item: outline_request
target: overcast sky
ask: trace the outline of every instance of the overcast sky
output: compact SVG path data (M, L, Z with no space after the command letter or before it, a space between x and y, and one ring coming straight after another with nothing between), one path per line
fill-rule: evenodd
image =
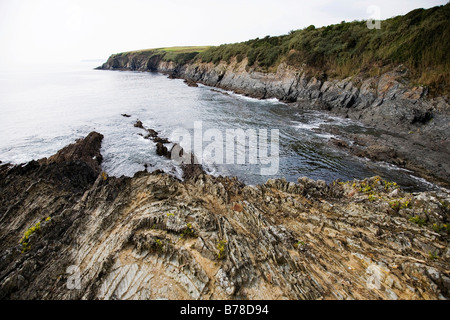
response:
M365 20L377 12L367 10L371 6L378 6L381 19L407 13L416 8L427 8L447 3L447 0L386 0L378 1L352 0L342 1L320 0L299 1L295 0L222 0L87 0L0 0L0 63L71 61L78 61L82 59L105 59L112 53L147 48L190 45L216 45L243 41L268 35L279 35L311 25L322 26L344 21Z

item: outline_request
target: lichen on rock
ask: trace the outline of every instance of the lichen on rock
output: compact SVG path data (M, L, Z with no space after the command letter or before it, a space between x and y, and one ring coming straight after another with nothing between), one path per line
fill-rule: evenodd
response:
M0 172L0 299L424 299L448 299L450 295L448 227L450 196L447 192L409 193L378 177L357 181L327 183L302 177L295 183L280 179L272 179L259 186L246 186L236 178L211 176L201 173L183 182L167 174L142 172L131 178L102 177L102 170L82 155L86 151L99 152L101 136L92 134L50 160L39 161L23 166L2 166ZM31 248L22 253L20 242L24 234L38 220L46 223L33 239ZM420 225L409 219L417 215L426 222ZM403 205L393 208L390 203L397 200Z

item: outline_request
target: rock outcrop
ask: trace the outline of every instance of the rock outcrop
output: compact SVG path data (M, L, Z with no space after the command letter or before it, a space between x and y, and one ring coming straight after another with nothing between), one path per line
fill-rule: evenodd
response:
M103 159L103 157L100 152L101 143L104 137L100 134L96 132L93 132L83 139L79 139L76 143L70 145L62 149L57 153L49 158L41 161L46 163L48 165L53 163L57 163L59 164L67 162L76 161L81 161L88 165L92 170L96 172L100 170L100 165Z
M94 133L47 160L34 161L22 166L0 165L0 299L316 299L448 299L450 295L450 248L448 242L450 203L450 195L442 192L405 193L396 186L377 177L360 181L326 183L303 178L294 183L279 179L256 186L246 186L234 178L213 177L203 173L184 182L161 172L140 172L131 178L109 178L91 158L99 159L101 135Z
M309 75L301 69L295 69L282 62L275 73L263 73L247 66L247 58L238 63L235 58L231 63L222 62L216 65L196 61L182 65L164 61L156 55L148 62L143 55L130 53L126 55L114 55L99 69L110 70L123 70L156 71L168 74L173 78L183 78L190 85L199 83L232 91L260 99L277 98L282 101L293 103L296 107L307 110L315 109L336 114L342 117L358 120L368 126L387 134L376 136L376 142L372 141L370 133L359 133L359 137L366 137L374 148L382 146L395 151L397 157L393 159L387 157L387 161L398 165L398 158L402 159L402 166L414 171L420 176L447 187L450 187L450 164L447 159L450 152L449 134L450 128L450 109L447 97L427 99L427 88L408 85L408 69L400 65L396 69L376 77L367 78L329 79L323 74L316 77ZM344 138L353 143L354 136L341 132ZM371 154L365 151L368 145L363 148L363 153Z
M182 177L185 180L193 179L199 175L205 173L203 168L201 164L199 164L194 154L185 151L178 143L174 143L170 141L166 138L161 138L156 130L145 128L140 120L137 120L133 127L141 128L149 133L143 139L149 139L156 143L156 154L172 160L179 164L183 172ZM172 144L170 151L164 144Z

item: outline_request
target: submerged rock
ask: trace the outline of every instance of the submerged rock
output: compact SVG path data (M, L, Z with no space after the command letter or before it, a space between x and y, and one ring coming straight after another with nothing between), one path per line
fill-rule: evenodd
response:
M194 81L186 79L185 81L184 79L184 83L188 85L190 87L198 87L198 84Z
M156 147L156 152L159 156L163 156L170 159L171 154L170 153L168 149L164 145L162 142L157 142Z
M134 125L134 127L138 128L145 129L143 126L143 125L142 121L139 120L138 119Z
M450 194L443 192L426 192L411 194L378 177L358 181L326 183L301 177L296 184L279 178L258 186L246 186L235 178L214 177L203 173L182 182L162 172L140 172L131 178L108 177L95 167L86 155L98 155L100 135L93 133L52 157L53 161L35 161L23 166L0 166L0 299L446 299L450 297L448 226L450 214ZM83 175L91 177L74 192L71 181L80 179ZM53 179L56 171L62 180Z
M134 126L142 129L147 131L148 134L143 139L149 139L156 143L156 154L167 158L176 161L180 166L183 171L182 178L186 180L193 179L201 174L205 173L203 168L201 164L199 164L194 154L185 152L185 151L179 144L175 143L169 152L168 148L163 144L168 144L172 142L165 138L161 138L158 133L154 130L149 128L145 128L142 122L138 120L138 122Z

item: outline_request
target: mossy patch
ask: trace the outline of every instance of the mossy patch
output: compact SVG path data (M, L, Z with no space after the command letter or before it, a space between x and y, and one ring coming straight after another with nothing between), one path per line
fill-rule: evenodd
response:
M226 258L226 247L227 241L225 240L219 240L216 247L217 247L218 250L217 257L220 260L222 260Z

